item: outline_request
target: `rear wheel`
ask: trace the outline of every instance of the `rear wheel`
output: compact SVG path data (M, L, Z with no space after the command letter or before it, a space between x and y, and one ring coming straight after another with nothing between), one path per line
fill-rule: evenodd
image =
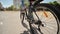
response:
M42 5L41 3L41 5L36 7L36 12L35 13L34 13L33 11L34 20L37 22L40 18L41 23L42 21L42 26L40 23L39 29L40 27L40 32L38 29L38 25L34 24L32 24L33 29L34 29L36 34L42 34L42 33L45 34L58 34L59 30L59 20L55 12L56 12L55 8L54 10L52 6L46 5ZM35 14L36 13L38 15L36 16ZM37 17L38 16L38 19ZM37 33L37 32L38 32L39 33Z

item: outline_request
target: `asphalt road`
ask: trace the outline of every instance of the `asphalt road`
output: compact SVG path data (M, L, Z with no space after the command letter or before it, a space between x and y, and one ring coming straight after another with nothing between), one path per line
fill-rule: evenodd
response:
M18 11L13 12L15 11L8 11L10 12L4 11L6 12L1 11L0 14L0 34L24 34L23 31L26 32L27 32L27 29L24 27L23 26L21 23L20 14L20 12ZM29 26L27 22L25 21L27 25L26 25L29 29Z

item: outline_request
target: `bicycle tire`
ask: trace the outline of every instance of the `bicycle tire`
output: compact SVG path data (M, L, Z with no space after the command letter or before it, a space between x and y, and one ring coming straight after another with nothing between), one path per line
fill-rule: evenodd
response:
M57 28L56 30L58 30L54 33L49 33L47 34L57 34L59 33L59 20L57 15L57 11L54 6L53 6L49 4L46 4L43 3L39 4L35 7L38 8L41 7L48 8L50 10L51 14L53 14L54 17L57 22L56 24ZM48 33L46 31L45 33L42 34L46 34ZM37 11L37 9L36 9L36 13ZM37 20L37 19L36 18L36 20ZM47 19L47 21L48 21L48 20ZM32 26L32 25L31 24L31 26ZM36 32L35 31L35 33L36 33ZM40 34L41 34L41 33L40 32Z

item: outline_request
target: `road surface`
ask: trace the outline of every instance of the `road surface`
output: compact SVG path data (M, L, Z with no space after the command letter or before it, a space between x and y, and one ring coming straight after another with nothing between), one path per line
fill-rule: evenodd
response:
M27 32L27 29L23 27L22 23L21 25L20 13L19 11L13 12L15 11L8 11L10 12L7 11L3 12L2 10L0 13L0 34L23 34L23 30L25 32ZM27 22L25 21L27 25L26 25L29 29L29 26Z

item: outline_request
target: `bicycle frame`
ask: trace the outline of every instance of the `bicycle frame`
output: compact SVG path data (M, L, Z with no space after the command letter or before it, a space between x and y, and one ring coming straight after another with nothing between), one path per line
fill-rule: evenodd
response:
M37 1L33 4L32 5L31 1L28 9L28 15L26 9L23 9L24 7L24 0L22 0L22 4L21 4L23 10L25 10L25 13L21 13L23 14L22 24L24 20L24 15L26 14L29 24L31 32L31 34L34 34L34 31L31 25L31 24L34 20L33 15L33 11L37 17L39 22L40 22L38 25L38 27L39 27L41 23L41 22L39 18L36 13L35 9L34 9L36 5L37 4L41 1ZM39 28L40 33L42 33L40 30Z

